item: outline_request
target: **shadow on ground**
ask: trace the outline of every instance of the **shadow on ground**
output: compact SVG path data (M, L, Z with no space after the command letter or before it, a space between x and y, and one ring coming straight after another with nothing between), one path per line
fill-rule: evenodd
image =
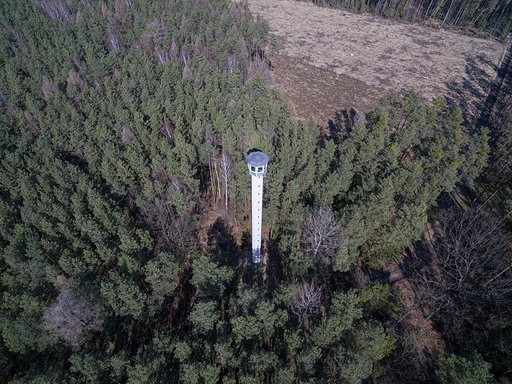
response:
M242 252L239 246L238 246L230 228L226 223L224 219L219 217L213 224L208 231L208 240L207 244L208 254L213 257L219 262L224 265L227 265L235 269L237 268L240 261L240 256Z
M463 117L468 125L472 125L476 123L476 128L485 126L496 101L496 97L503 81L502 74L504 65L508 68L508 64L505 59L501 67L496 72L496 77L494 78L482 68L494 65L485 57L481 55L474 58L466 58L465 75L461 82L453 82L448 85L448 91L447 100L450 107L460 107L463 113Z

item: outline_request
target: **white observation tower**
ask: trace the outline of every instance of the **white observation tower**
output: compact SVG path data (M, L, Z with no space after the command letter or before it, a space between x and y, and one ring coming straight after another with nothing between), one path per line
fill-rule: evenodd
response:
M252 234L252 259L254 263L259 263L261 259L261 247L262 213L263 189L263 178L266 176L268 160L268 156L262 152L256 151L249 154L246 159L248 163L248 167L251 178L251 190L252 212L251 216L252 224L251 228Z

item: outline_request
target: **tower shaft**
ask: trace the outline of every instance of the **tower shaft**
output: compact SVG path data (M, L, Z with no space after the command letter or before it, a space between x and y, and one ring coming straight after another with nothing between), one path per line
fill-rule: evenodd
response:
M263 176L256 176L252 175L251 178L252 216L251 214L252 222L252 226L251 230L252 234L252 258L254 263L259 263L261 259L261 242L262 220L262 208L263 186Z
M247 157L249 174L251 175L251 205L252 209L251 222L252 226L251 230L252 236L252 257L253 263L258 264L261 260L261 241L263 198L263 181L267 171L268 157L265 153L258 151L253 151Z

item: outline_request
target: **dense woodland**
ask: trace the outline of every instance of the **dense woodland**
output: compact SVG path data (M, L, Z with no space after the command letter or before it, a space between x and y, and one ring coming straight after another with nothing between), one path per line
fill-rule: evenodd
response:
M318 5L347 9L356 12L373 13L383 17L419 22L427 22L434 26L453 27L470 33L491 35L503 38L512 32L512 1L508 0L311 0Z
M462 111L450 108L443 98L427 102L414 93L386 96L373 112L355 117L327 134L314 124L294 121L282 96L269 86L270 72L265 49L269 44L266 24L252 17L246 5L225 0L114 1L8 0L0 2L0 159L0 370L4 383L403 383L412 382L473 383L510 382L512 369L512 273L510 260L512 93L508 73L485 124L464 121ZM422 329L409 329L402 324L409 310L382 271L382 266L414 247L417 258L402 267L408 278L421 288L420 306L442 337L442 346L426 358L420 358L414 341L422 337ZM250 263L250 181L244 157L255 147L269 154L270 162L265 184L264 255L261 267ZM434 230L430 252L421 237L429 220ZM455 190L466 197L462 208L450 202ZM481 19L498 21L501 34L509 21L485 14ZM509 3L498 8L510 13Z

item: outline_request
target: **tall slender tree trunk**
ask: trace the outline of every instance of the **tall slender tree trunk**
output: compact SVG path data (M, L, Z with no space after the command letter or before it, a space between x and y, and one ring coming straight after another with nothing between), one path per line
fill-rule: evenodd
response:
M443 19L443 24L447 22L452 11L453 5L454 7L455 0L451 0L450 5Z
M425 18L429 18L429 14L435 1L436 0L431 0L427 9L425 12L424 16Z
M214 201L217 202L217 197L221 195L220 184L220 182L219 173L218 173L216 161L213 162L214 166L214 170L216 178L217 193L215 196L215 197Z
M221 154L219 161L219 166L220 164L223 179L224 183L224 202L226 212L227 214L228 206L228 182L231 177L232 173L232 168L231 161L227 154L223 151Z

